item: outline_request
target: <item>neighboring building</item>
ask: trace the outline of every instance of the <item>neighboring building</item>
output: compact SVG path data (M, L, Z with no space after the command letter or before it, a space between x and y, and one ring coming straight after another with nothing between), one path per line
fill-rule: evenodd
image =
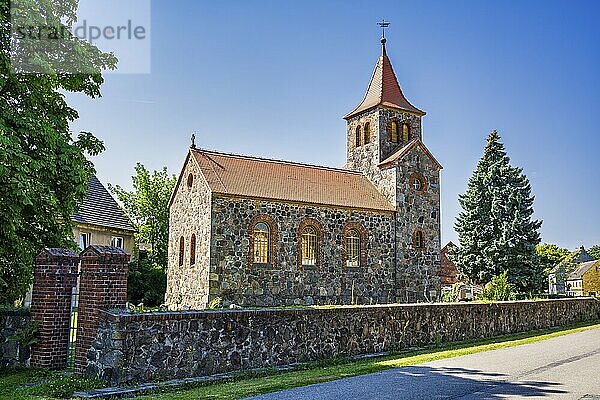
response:
M440 177L441 166L422 142L422 118L426 113L411 105L401 91L382 40L383 48L364 98L358 107L344 117L347 122L347 161L343 169L318 166L196 149L193 144L188 154L170 202L169 262L166 302L170 308L204 308L214 299L245 306L269 306L303 304L367 304L415 301L437 299L440 293Z
M454 263L450 260L448 256L448 252L450 252L457 247L454 243L450 242L442 248L441 253L441 274L441 282L442 288L452 288L453 285L459 282L458 277L459 272L457 268Z
M132 254L134 247L134 239L135 229L121 208L108 191L94 175L88 185L88 191L85 199L78 211L73 215L72 220L74 224L73 232L75 241L78 243L81 249L85 249L90 245L110 245L124 249L127 253Z
M588 254L583 246L581 248L573 252L551 270L549 274L549 295L567 294L567 289L566 282L571 273L581 264L594 260L594 258Z
M589 261L580 264L569 274L566 280L566 294L570 296L597 296L600 292L600 261Z

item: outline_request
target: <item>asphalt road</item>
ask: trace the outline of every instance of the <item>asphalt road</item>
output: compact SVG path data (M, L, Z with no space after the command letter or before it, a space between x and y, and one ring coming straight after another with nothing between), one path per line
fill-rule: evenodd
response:
M436 399L459 399L463 400L488 399L600 399L600 329L593 329L531 344L448 359L366 375L272 393L251 398L253 400L318 400L341 399L347 400Z

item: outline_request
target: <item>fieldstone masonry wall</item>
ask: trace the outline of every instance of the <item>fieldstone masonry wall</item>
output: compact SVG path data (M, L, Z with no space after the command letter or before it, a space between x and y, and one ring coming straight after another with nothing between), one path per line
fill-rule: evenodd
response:
M395 298L394 234L393 215L373 212L245 199L237 199L215 196L212 205L212 233L210 268L210 287L214 289L211 294L220 296L225 302L245 306L309 305L318 304L378 304L394 302ZM249 228L255 215L268 215L277 225L277 244L276 259L273 265L257 266L249 262ZM359 268L346 268L343 264L344 230L348 224L358 224L366 233L366 263ZM300 225L307 220L315 221L314 225L320 229L318 265L314 267L298 266Z
M396 281L395 302L410 302L437 299L441 288L440 277L440 178L439 167L431 157L419 146L415 146L403 156L390 165L380 165L385 159L417 139L422 140L421 117L413 114L385 108L377 108L357 115L348 121L347 144L347 161L346 168L364 173L369 179L397 208L395 215ZM368 123L374 127L371 143L356 147L355 134L357 126L363 126ZM389 134L392 120L398 123L399 143L391 143ZM410 123L410 142L403 142L400 128L403 123ZM417 192L412 186L411 177L416 174L421 178L425 189ZM424 248L415 248L413 241L414 235L418 230L424 235Z
M188 307L200 309L206 307L209 301L209 294L212 288L212 295L218 294L218 286L209 288L210 250L211 242L211 193L207 184L203 178L196 163L186 161L181 177L169 209L170 214L168 263L169 267L167 271L167 288L165 298L165 302L170 308L179 309ZM196 234L196 248L194 264L191 264L191 256L190 239L192 234ZM184 240L184 248L183 263L180 264L179 255L180 238Z
M30 346L24 346L12 338L20 333L28 330L31 322L31 314L29 309L0 309L0 368L9 367L27 367L30 363Z
M278 366L315 360L402 350L410 347L496 336L600 319L600 301L589 298L579 299L493 303L427 304L350 307L287 310L279 309L180 312L147 314L105 313L97 335L88 354L87 376L105 379L113 384L200 376L223 372Z

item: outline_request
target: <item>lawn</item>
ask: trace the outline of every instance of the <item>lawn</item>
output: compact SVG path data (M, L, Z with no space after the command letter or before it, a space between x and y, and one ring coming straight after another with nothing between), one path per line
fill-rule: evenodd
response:
M199 386L182 388L138 397L138 399L154 400L179 399L198 399L231 400L296 387L395 368L464 355L516 346L536 342L590 329L600 329L600 323L582 324L569 327L519 334L490 339L443 345L436 348L426 349L390 356L366 359L355 361L341 360L306 364L296 371L284 372L240 373L235 379ZM65 398L75 391L102 386L100 382L87 380L54 372L35 370L0 370L0 399L20 400L25 399L46 399ZM43 382L36 386L23 386L33 382Z

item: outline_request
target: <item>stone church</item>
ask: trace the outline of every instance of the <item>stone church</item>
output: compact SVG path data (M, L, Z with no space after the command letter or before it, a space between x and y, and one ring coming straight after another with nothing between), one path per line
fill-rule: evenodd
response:
M257 306L332 304L375 304L435 300L440 294L440 172L442 167L423 143L422 119L426 113L412 105L403 94L386 51L386 41L382 38L382 50L364 98L356 108L344 117L347 122L347 162L342 169L203 150L192 144L170 201L169 259L166 304L172 309L198 309L206 307L218 297L224 305Z

